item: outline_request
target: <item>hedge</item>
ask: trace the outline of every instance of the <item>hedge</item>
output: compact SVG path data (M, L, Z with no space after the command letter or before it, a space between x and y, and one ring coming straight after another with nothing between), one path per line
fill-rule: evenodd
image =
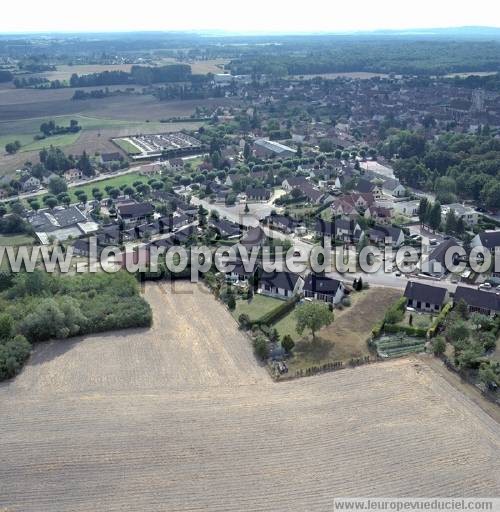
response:
M294 298L282 303L272 310L266 313L252 323L254 325L271 325L277 322L293 310L298 300L298 297L294 297Z
M373 327L371 332L372 338L376 338L380 336L382 330L383 324L383 322L379 322Z
M427 336L430 338L436 336L438 330L443 324L447 316L451 311L453 306L451 302L450 302L444 306L441 311L427 331Z

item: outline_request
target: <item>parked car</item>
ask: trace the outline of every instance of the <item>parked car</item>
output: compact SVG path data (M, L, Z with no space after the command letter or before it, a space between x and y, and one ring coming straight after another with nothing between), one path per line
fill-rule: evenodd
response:
M481 284L477 287L479 288L477 289L488 290L492 289L492 285L489 283L486 282Z

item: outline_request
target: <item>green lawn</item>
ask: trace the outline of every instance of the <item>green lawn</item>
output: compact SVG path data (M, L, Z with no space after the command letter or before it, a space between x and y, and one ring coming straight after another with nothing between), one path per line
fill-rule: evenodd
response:
M296 311L292 310L284 317L273 326L277 329L281 340L285 335L289 335L295 343L304 336L299 334L296 329L296 323L295 312ZM306 332L302 334L307 334L307 329Z
M148 178L136 172L135 172L107 179L86 184L81 186L73 187L68 189L73 202L77 200L75 193L78 190L83 190L86 194L89 200L92 199L92 190L97 188L106 195L105 188L109 186L116 188L118 188L122 185L132 185L134 182L139 181L147 183Z
M140 154L141 152L137 147L127 140L123 139L114 139L114 142L122 149L128 154Z
M32 236L25 234L21 234L17 235L13 235L9 236L5 235L0 235L0 246L12 246L31 245L34 243L34 239Z
M403 319L398 325L406 326L410 326L410 317L412 317L412 326L416 328L428 329L431 325L437 314L433 315L429 313L424 313L405 311Z
M6 144L16 141L16 140L20 142L21 146L19 153L31 151L37 151L50 146L50 145L62 147L70 145L76 142L81 133L80 131L76 133L71 133L56 135L39 140L34 139L34 134L17 134L0 136L0 152L4 152Z
M247 314L251 320L255 320L276 307L282 303L281 300L265 296L259 294L255 294L250 302L241 299L236 301L236 307L232 314L236 320L242 314Z
M203 163L204 159L203 157L196 157L194 158L186 159L185 162L185 164L189 164L188 163L191 165L191 169L194 170L201 164Z

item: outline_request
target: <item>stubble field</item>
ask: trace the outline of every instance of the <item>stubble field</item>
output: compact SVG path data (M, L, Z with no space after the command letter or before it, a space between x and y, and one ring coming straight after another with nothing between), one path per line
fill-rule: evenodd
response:
M175 295L168 285L146 285L146 297L153 307L155 322L153 329L121 332L39 345L24 372L13 381L0 386L0 406L2 422L0 480L0 506L10 511L147 511L242 510L302 511L331 510L334 496L495 496L500 492L500 426L423 363L404 359L283 383L273 383L255 361L248 343L227 311L208 294L188 283L177 283Z

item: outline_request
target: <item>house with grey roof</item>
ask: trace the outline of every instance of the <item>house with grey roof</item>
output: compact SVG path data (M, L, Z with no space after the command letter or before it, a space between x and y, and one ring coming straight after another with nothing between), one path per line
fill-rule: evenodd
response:
M261 294L284 299L290 298L301 293L304 282L303 278L297 274L289 272L274 272L264 272L260 275L257 292Z
M324 275L318 274L311 272L306 276L303 288L304 297L326 302L332 304L338 304L344 296L345 292L345 288L342 282L336 279L330 278Z
M466 304L470 313L478 313L490 316L496 316L500 311L500 295L491 291L481 290L464 286L458 286L453 299L455 305L462 301Z
M413 281L409 281L406 286L404 296L407 300L407 306L419 311L431 312L438 313L449 299L448 289L440 287Z
M41 244L48 244L51 239L62 241L72 238L77 238L97 232L99 227L98 224L89 219L77 206L73 205L66 208L60 206L53 209L43 209L29 215L27 219L34 231Z

